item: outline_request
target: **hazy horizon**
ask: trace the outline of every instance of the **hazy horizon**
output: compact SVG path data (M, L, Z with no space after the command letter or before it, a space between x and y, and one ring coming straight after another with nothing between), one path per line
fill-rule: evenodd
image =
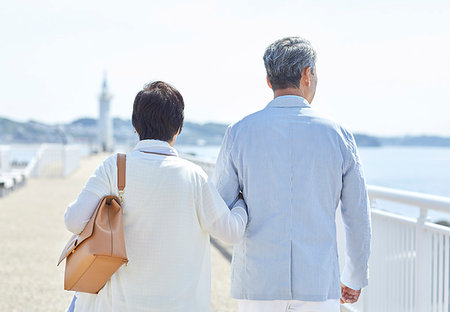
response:
M366 135L376 137L382 138L397 137L409 137L407 136L416 137L426 136L435 137L450 138L450 134L446 135L436 134L421 133L415 134L407 134L409 133L402 134L394 134L386 135L374 133L362 132L357 131L353 131L354 134ZM56 123L46 122L34 119L24 120L20 120L8 117L2 116L0 114L0 118L5 118L13 121L26 123L27 122L35 122L40 123L51 126L55 126L66 125L75 121L86 118L93 119L99 119L95 116L82 116L66 122L54 122ZM217 121L209 121L199 122L185 119L184 122L189 122L201 125L212 124L229 125L230 123L223 122ZM131 117L127 118L118 116L112 116L113 119L118 118L122 120L130 120L131 122Z
M274 3L270 1L174 1L159 3L143 1L130 1L125 4L103 0L94 2L83 0L77 2L44 0L39 2L27 1L2 3L0 13L0 30L3 46L0 61L0 84L4 87L0 95L0 116L19 121L34 120L50 124L66 123L82 117L96 118L98 114L98 101L104 70L107 74L110 90L114 97L112 101L112 116L130 118L134 96L147 81L164 80L178 88L184 97L186 106L186 120L200 123L213 122L230 124L262 108L272 99L272 92L266 85L262 56L267 45L277 39L292 35L302 36L311 41L318 54L317 71L319 80L316 97L312 104L314 108L331 116L354 132L380 136L415 135L431 135L450 136L450 58L450 22L450 3L446 1L430 1L380 0L373 4L354 0L335 2L330 0L300 1L294 3L284 0Z

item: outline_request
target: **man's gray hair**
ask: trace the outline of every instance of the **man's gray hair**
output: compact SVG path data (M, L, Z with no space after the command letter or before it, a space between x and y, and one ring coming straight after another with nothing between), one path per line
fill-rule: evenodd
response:
M267 74L273 90L280 89L284 89L289 87L298 88L300 83L302 73L304 69L309 67L314 75L314 73L316 58L316 53L308 40L298 37L287 37L276 41L267 47L263 58Z

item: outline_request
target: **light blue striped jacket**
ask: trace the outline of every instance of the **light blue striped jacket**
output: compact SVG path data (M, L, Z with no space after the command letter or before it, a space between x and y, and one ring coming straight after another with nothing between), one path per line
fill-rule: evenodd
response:
M354 138L350 132L335 122L316 113L306 100L297 96L280 96L270 102L266 108L247 117L227 129L216 166L214 181L220 194L231 208L241 190L248 207L249 220L245 236L242 242L233 248L231 296L238 299L269 300L288 300L321 301L340 298L340 277L336 239L335 213L340 201L347 239L346 265L341 278L342 282L353 289L360 289L368 284L368 261L370 249L370 217L366 186Z

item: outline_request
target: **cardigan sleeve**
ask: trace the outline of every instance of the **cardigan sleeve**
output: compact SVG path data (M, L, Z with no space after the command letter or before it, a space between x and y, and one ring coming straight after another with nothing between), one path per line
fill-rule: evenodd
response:
M99 202L102 197L111 193L111 183L110 174L108 174L109 168L109 163L116 159L113 155L98 166L94 173L91 175L83 189L75 201L68 206L64 215L64 219L66 227L69 231L75 234L81 233L86 225L89 221Z
M209 180L203 184L198 202L198 214L200 225L205 231L227 243L234 244L239 243L244 234L248 219L245 202L242 199L236 202L231 210L228 207L220 195L212 182Z
M66 228L71 232L75 234L80 234L83 230L89 221L101 198L97 195L89 191L84 189L80 194L75 201L68 206L65 213L64 218Z

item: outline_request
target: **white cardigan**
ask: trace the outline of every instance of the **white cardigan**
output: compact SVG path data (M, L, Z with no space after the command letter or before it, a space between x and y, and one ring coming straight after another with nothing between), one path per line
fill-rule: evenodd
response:
M139 142L134 150L127 154L126 169L126 184L124 196L123 215L125 239L129 264L120 268L98 294L77 293L74 311L134 311L197 312L210 311L210 256L209 233L229 243L237 243L242 238L247 221L246 205L241 199L230 211L202 169L194 164L178 157L176 152L168 143L154 140L144 140ZM90 178L77 200L68 207L65 216L66 228L75 233L81 232L92 214L100 198L108 194L117 194L117 177L116 154L104 161ZM169 153L174 156L166 156L144 153L147 152Z

